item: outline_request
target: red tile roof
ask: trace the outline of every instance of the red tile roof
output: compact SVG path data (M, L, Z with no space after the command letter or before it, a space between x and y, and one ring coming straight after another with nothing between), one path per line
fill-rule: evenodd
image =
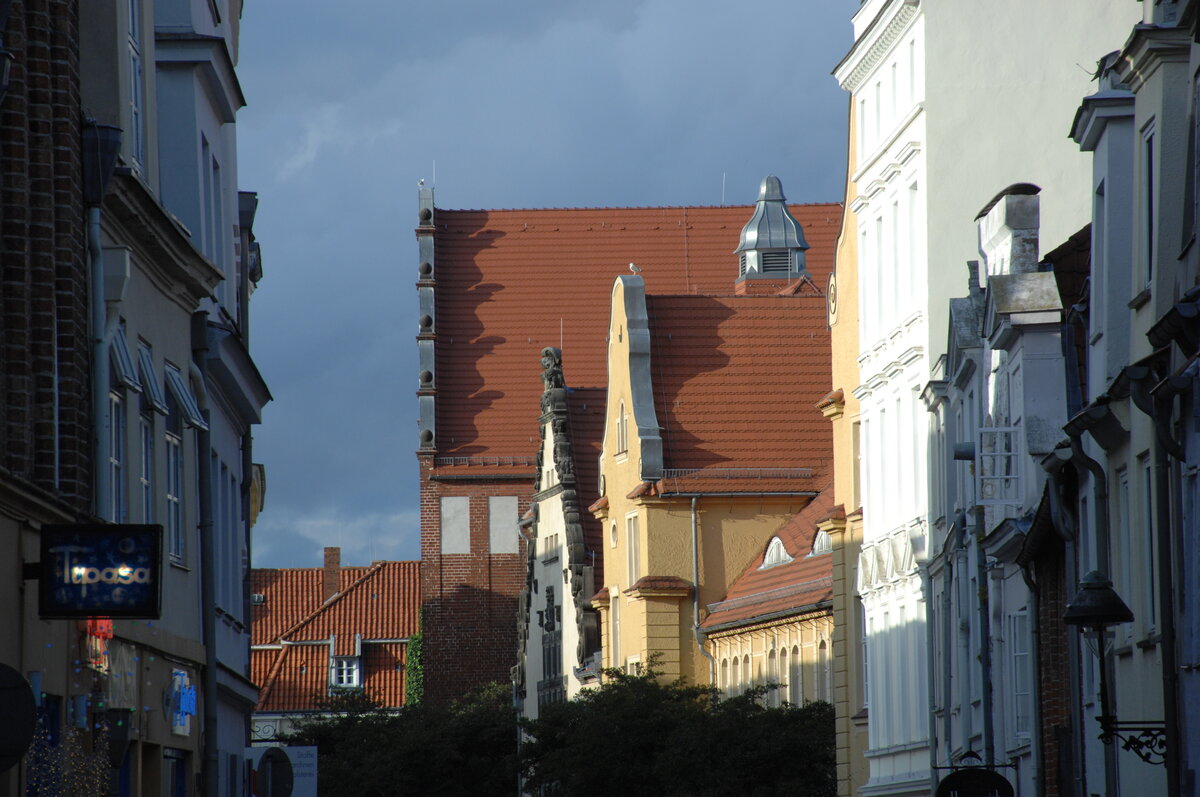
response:
M815 295L718 297L647 295L651 341L651 368L657 417L662 432L664 465L669 474L658 487L663 492L705 489L754 492L813 491L822 483L832 457L831 427L815 404L827 393L830 379L830 343L824 299Z
M418 630L419 590L419 562L378 562L369 567L344 567L339 573L339 592L327 602L323 602L322 569L256 569L252 571L253 592L263 595L263 602L253 606L251 631L252 641L252 679L261 687L259 711L315 710L317 698L329 692L329 656L354 656L356 636L361 637L363 687L367 694L387 706L402 705L404 642ZM336 642L333 651L327 642L332 638Z
M826 479L820 494L779 530L775 536L779 537L792 561L761 570L767 547L732 585L722 601L709 607L711 611L700 625L707 629L749 623L778 616L832 601L832 556L828 554L809 556L817 533L816 524L831 512L833 505L831 480Z
M544 346L563 348L567 385L597 386L606 384L606 336L613 279L636 261L650 293L732 294L737 271L734 249L753 206L731 207L614 208L551 210L438 210L435 217L437 352L437 443L439 456L528 456L536 451L538 402L542 387L536 365ZM807 268L818 285L823 285L831 269L842 212L840 203L789 206L803 227L809 245Z

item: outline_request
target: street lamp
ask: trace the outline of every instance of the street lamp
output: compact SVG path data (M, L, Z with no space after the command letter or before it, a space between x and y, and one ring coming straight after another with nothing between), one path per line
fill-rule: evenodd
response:
M1108 680L1106 627L1133 621L1133 613L1112 588L1112 582L1101 572L1094 570L1082 576L1078 592L1067 605L1063 618L1065 624L1081 627L1090 644L1094 640L1093 651L1100 660L1100 686L1101 712L1097 719L1101 728L1100 741L1111 746L1114 739L1119 739L1124 749L1132 752L1144 761L1151 764L1164 764L1167 744L1165 722L1141 721L1119 721L1111 708Z

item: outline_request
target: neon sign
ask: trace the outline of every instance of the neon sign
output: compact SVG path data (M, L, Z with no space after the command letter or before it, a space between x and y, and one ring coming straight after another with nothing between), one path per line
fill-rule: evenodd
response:
M162 526L157 525L82 524L45 526L41 530L41 573L39 581L39 615L46 618L110 617L156 619L160 616L160 587Z

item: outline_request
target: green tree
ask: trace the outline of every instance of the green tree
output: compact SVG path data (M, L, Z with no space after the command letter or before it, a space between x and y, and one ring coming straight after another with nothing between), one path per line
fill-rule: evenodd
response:
M795 795L799 797L827 797L836 793L833 709L825 703L769 708L763 705L766 686L722 702L715 690L678 681L666 683L651 669L642 675L627 675L617 670L607 671L605 684L568 702L544 707L538 719L524 723L525 740L520 760L527 790L556 788L569 797L618 794L635 795Z
M358 693L331 697L324 708L328 715L299 721L296 730L285 739L290 744L318 747L318 786L321 797L388 797L408 795L468 795L513 794L517 778L516 738L517 726L509 686L496 684L476 690L445 707L407 706L395 711L384 709Z

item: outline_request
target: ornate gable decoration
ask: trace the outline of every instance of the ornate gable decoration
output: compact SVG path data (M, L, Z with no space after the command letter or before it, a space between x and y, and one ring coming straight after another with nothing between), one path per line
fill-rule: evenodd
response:
M544 460L547 452L546 435L549 427L553 445L551 454L558 483L552 487L560 490L565 526L564 555L569 589L579 633L578 662L581 666L599 643L597 618L590 604L591 594L585 594L584 572L585 564L584 531L581 520L583 509L580 505L569 426L568 393L564 379L561 350L546 346L541 353L542 376L544 390L541 400L542 417L540 442L536 463L537 471L535 489L540 494L543 489L542 481L548 465ZM522 637L529 620L528 596L521 603L522 612L520 620ZM529 579L531 579L536 553L536 545L529 547ZM532 522L535 540L538 520L535 513ZM526 594L531 587L527 582Z

